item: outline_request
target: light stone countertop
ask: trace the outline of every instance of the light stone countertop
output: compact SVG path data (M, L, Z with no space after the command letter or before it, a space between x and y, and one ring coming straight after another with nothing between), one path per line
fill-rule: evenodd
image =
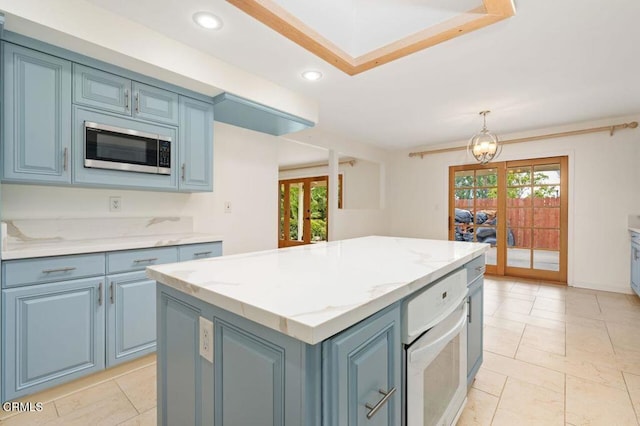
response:
M189 217L97 217L95 218L70 218L20 219L6 220L2 222L2 259L7 260L101 252L215 242L222 241L222 237L218 235L194 232L193 220Z
M2 260L7 260L65 255L113 251L181 245L222 241L222 237L217 235L193 233L186 233L182 234L172 234L148 236L149 235L139 236L104 238L81 240L59 240L9 243L6 249L2 249Z
M634 232L640 234L640 228L628 227L629 231Z
M484 253L489 246L485 244L436 240L370 236L361 238L186 262L148 267L147 274L150 278L211 304L310 344L316 344L411 294Z

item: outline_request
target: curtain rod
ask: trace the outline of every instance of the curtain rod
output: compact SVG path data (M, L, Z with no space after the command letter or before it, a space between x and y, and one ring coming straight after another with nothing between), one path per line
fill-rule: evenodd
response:
M569 131L526 137L507 140L498 142L502 145L525 142L568 136L587 134L608 131L612 137L616 130L629 128L634 129L638 127L638 122L634 121L632 122L600 127ZM462 150L466 150L467 146L463 146L459 147L455 147L414 152L409 153L409 157L419 157L422 159L425 155L449 152Z
M312 163L300 166L296 166L286 167L279 168L279 171L288 171L305 169L312 168L320 167L324 167L328 166L328 163L322 162L318 162L320 163ZM348 164L353 167L356 163L356 159L351 159L349 160L339 161L339 165Z

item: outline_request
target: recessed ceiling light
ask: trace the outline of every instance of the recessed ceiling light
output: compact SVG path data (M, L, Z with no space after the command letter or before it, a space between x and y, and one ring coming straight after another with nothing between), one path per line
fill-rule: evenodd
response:
M223 24L222 20L217 16L209 12L198 12L193 15L193 20L200 26L206 29L214 29L216 30L222 28Z
M319 71L314 70L310 70L302 73L302 77L307 80L312 81L316 81L322 78L323 74Z

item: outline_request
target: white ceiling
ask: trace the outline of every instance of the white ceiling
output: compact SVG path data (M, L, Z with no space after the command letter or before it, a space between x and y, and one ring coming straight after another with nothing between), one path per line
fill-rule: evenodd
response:
M316 99L320 107L320 123L304 137L333 134L391 149L464 140L481 128L480 110L489 109L488 128L498 134L640 112L640 60L637 44L640 39L640 0L516 0L516 16L352 77L345 74L222 0L87 0L96 4L292 90ZM222 18L226 24L220 32L208 32L196 27L191 20L193 12L210 9ZM325 78L313 83L302 80L299 73L310 68L322 70Z

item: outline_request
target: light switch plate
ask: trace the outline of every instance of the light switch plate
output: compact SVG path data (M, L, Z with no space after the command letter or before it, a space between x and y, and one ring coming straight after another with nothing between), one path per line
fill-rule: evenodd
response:
M213 363L213 323L207 319L203 317L199 317L199 352L202 357Z

